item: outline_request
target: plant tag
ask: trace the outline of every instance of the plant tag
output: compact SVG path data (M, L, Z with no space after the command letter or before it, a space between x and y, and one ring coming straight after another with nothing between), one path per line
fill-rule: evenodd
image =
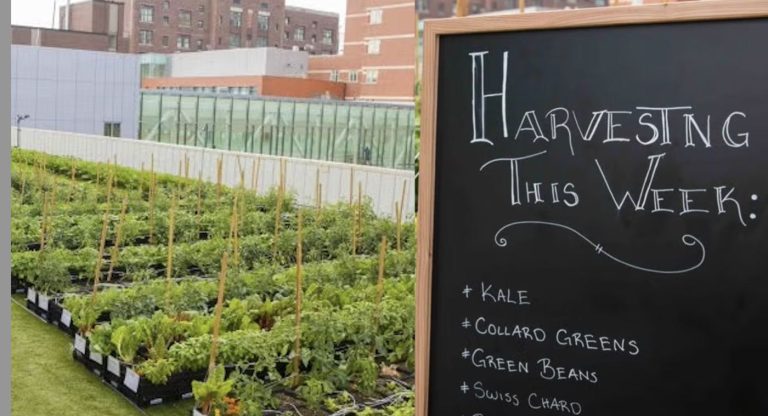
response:
M101 365L103 365L103 358L102 354L99 353L92 350L91 350L89 354L89 359Z
M194 409L193 412L193 416L207 416L205 415L196 409Z
M71 324L71 314L69 310L63 309L60 321L65 327L69 328Z
M108 356L107 359L107 370L111 373L117 376L120 376L120 364L119 360L118 360L112 356Z
M154 405L158 405L163 403L163 399L161 398L156 398L151 400L150 400L149 404L152 406Z
M75 339L74 346L75 350L81 353L81 354L85 354L86 346L86 339L82 337L78 334L76 334Z
M36 302L36 293L35 289L31 288L28 288L27 295L27 300L34 303Z
M126 387L135 393L137 393L140 379L139 375L131 369L127 369L123 383Z
M38 297L37 303L40 308L45 311L49 311L49 297L45 295L41 294Z

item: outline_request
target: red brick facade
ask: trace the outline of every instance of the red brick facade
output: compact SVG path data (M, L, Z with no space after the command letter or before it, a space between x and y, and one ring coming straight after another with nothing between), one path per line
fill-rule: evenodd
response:
M282 47L289 49L296 48L307 52L312 55L332 55L338 52L338 38L339 16L336 14L289 6L285 10L285 22Z
M310 56L309 76L316 79L335 80L347 83L346 98L352 100L362 100L392 102L413 102L416 65L416 17L414 0L348 0L343 54L335 56Z
M455 12L456 0L416 0L416 9L420 19L437 18L445 18L454 16ZM526 7L535 7L547 9L583 8L607 6L615 4L616 0L525 0ZM475 14L488 13L507 10L518 9L520 4L518 0L469 0L469 14ZM618 4L624 5L633 4L646 4L661 3L665 0L618 0ZM687 1L685 0L667 0L668 1Z
M143 78L142 83L142 89L163 89L208 91L211 92L229 88L240 91L252 88L252 94L257 94L261 96L268 96L302 98L344 99L346 87L344 83L313 79L266 76L235 76L231 77L185 77L163 78Z
M12 40L12 44L77 49L100 51L110 51L110 39L108 35L96 33L37 28L22 26L11 26Z

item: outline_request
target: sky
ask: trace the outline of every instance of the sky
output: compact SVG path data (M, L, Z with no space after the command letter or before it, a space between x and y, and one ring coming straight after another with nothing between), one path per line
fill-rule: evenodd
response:
M40 27L52 27L54 19L54 4L61 6L66 4L66 0L11 0L11 16L12 24ZM346 0L286 0L286 4L295 6L311 8L339 13L341 17L341 22L343 25L343 18L346 8ZM78 0L73 0L73 2L78 2Z

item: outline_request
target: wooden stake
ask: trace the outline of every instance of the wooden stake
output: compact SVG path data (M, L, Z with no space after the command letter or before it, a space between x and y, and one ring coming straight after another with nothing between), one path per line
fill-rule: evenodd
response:
M232 242L233 258L233 266L238 267L239 265L240 254L239 239L239 227L240 217L239 212L241 209L241 205L238 198L239 194L235 193L232 209L231 228L230 233L230 237Z
M48 216L49 206L49 197L48 192L44 192L43 197L43 202L42 217L40 225L40 252L42 253L45 247L47 227Z
M468 15L469 7L469 0L457 0L456 3L456 7L455 16L458 17L464 17Z
M122 237L122 230L126 215L128 203L128 199L129 198L125 197L122 203L121 210L117 227L116 232L115 241L113 246L111 250L110 261L110 266L108 271L107 280L109 283L111 280L114 268L118 261L119 255L119 248L121 243Z
M223 163L223 159L218 157L216 164L216 176L217 180L216 195L217 201L216 199L217 208L219 207L222 190Z
M354 182L355 170L353 166L350 171L349 195L349 204L352 205L354 200L354 185L353 187Z
M316 195L316 204L317 214L319 215L321 209L322 203L322 186L320 182L320 169L318 166L316 173L315 189Z
M261 158L259 157L253 161L252 166L252 180L251 187L256 195L258 195L258 187L260 170L260 166Z
M105 247L107 230L108 228L109 210L109 206L107 206L104 211L102 225L101 233L99 243L99 251L94 272L94 279L92 297L92 302L94 302L96 298L97 294L98 286L100 282L101 273L101 269L103 262L103 258Z
M302 256L303 252L302 245L302 214L299 210L298 217L297 244L296 255L296 268L295 291L295 335L294 356L293 369L294 367L293 382L294 387L298 386L299 380L301 357L301 319L303 296L303 283Z
M156 174L152 173L149 195L149 206L150 210L149 214L150 238L150 243L155 245L155 236L156 214L155 210L156 206L156 191L157 181Z
M144 162L141 162L140 173L141 173L139 181L139 196L143 202L143 194L144 174Z
M168 310L170 306L170 292L172 279L173 269L174 236L175 228L175 217L178 199L177 195L174 193L170 210L169 217L168 242L167 251L166 276L166 310Z
M525 13L526 3L526 1L524 0L518 0L518 7L521 14Z
M358 198L356 206L355 204L354 216L353 233L352 254L357 255L358 237L361 231L362 223L362 183L358 181Z
M277 260L277 248L280 229L283 199L284 197L284 182L283 175L284 171L282 166L282 162L281 160L279 184L278 188L277 203L275 209L275 228L273 244L272 257L274 262L278 261Z
M184 159L184 177L185 179L189 179L190 161L190 159L187 152L185 152Z
M402 212L401 208L397 202L395 202L396 228L396 248L399 252L401 249L401 241L402 221Z
M408 185L407 179L403 181L403 185L401 193L400 205L399 207L401 220L403 217L403 212L405 205L406 195L406 191L408 187L407 185Z
M210 355L209 360L208 375L212 374L215 368L218 351L219 336L224 297L225 287L227 275L228 263L228 254L226 250L222 259L221 268L219 279L217 301L215 309L215 314L213 326L213 331Z

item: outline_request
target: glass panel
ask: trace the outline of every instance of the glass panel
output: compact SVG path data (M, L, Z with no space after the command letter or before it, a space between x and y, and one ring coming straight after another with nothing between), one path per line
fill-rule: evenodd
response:
M190 96L183 96L181 100L180 122L179 126L180 130L180 138L179 143L185 145L196 145L195 138L197 123L197 105L198 97Z
M178 104L179 97L175 96L167 96L163 95L162 98L160 128L160 134L159 141L165 143L178 143L176 142L178 127Z
M211 97L200 97L199 104L197 133L196 140L199 146L212 147L213 143L213 132L214 118L213 120L215 98Z
M157 128L159 120L160 94L142 93L141 112L141 125L140 138L142 139L156 141L157 139Z
M242 99L235 99L232 108L232 137L231 150L236 151L245 151L246 136L248 124L248 100Z
M216 99L215 112L215 119L213 148L217 149L228 150L230 143L230 119L232 102L232 98L226 97L220 97Z

